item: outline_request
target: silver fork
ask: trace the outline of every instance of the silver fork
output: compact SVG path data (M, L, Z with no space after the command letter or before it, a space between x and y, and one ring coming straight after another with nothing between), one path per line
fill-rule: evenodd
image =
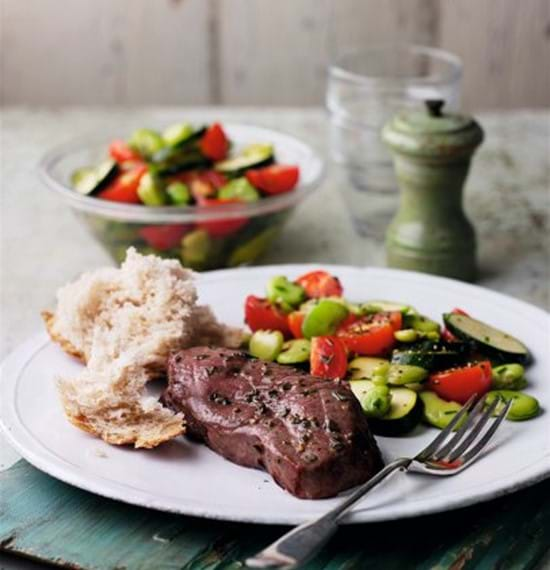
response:
M490 423L494 412L501 401L497 398L484 410L485 398L481 398L472 409L476 396L472 396L451 421L426 448L412 458L398 458L387 465L371 479L359 487L338 505L317 520L305 523L293 529L268 547L245 561L248 568L265 568L289 570L303 564L314 556L335 533L342 518L354 504L389 475L398 469L412 471L435 476L447 476L454 475L471 465L490 440L507 414L512 402L507 402ZM471 409L468 419L460 424ZM452 431L459 426L455 433Z

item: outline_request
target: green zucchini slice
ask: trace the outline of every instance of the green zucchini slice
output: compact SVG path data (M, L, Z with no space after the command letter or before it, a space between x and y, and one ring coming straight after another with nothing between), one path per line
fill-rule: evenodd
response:
M403 387L398 387L394 388L390 388L391 400L390 408L387 414L381 418L369 418L369 426L374 434L385 436L397 436L405 434L409 432L415 428L421 420L423 411L423 404L418 394L413 390Z
M376 377L382 377L385 381L389 368L389 362L384 359L372 357L358 357L352 360L351 360L348 366L348 371L351 380L366 379L370 380Z
M392 397L390 393L390 389L385 385L381 384L376 384L369 380L354 380L350 382L350 387L354 395L359 402L366 416L370 418L377 417L382 417L389 412L391 405Z
M257 168L271 164L274 159L274 153L273 146L269 144L255 144L244 148L241 154L235 157L219 162L215 164L215 170L231 176L240 176L247 170L251 168Z
M96 167L85 167L77 169L71 176L71 184L76 191L83 195L90 195L100 190L111 178L118 171L118 167L115 161L111 160L105 160Z
M530 355L526 346L520 341L511 335L471 317L464 315L452 313L448 313L443 315L444 322L449 331L458 338L473 343L479 351L491 357L497 361L524 363L530 360Z
M403 315L411 313L412 314L416 313L416 310L412 307L408 305L397 302L390 301L384 300L372 300L366 302L362 304L361 309L366 313L391 312L401 312Z
M443 370L459 366L466 362L465 354L457 351L443 350L436 351L420 350L404 350L394 351L391 360L392 364L416 366L426 369L430 371Z
M174 148L181 148L192 144L198 141L206 131L206 127L201 127L198 129L194 129L189 123L182 123L178 124L174 124L170 126L163 131L162 136L166 144Z

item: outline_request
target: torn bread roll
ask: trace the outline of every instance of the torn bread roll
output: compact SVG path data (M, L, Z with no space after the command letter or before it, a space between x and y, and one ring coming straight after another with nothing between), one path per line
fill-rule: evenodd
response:
M131 247L121 268L105 268L83 274L80 278L58 290L56 312L43 312L49 335L69 354L78 358L87 366L76 376L58 378L58 385L65 412L73 424L113 444L133 444L137 447L153 447L184 432L184 418L163 407L157 400L145 395L144 386L152 378L165 373L167 358L172 351L200 344L237 347L242 339L242 331L220 324L208 307L197 305L197 294L193 280L193 272L184 268L175 260L165 260L152 255L142 256Z

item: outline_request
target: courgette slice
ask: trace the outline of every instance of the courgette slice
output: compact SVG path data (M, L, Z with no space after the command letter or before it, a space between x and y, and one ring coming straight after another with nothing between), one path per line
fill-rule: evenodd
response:
M179 124L175 124L170 126L163 131L162 136L167 145L174 148L180 148L185 147L199 140L206 131L206 127L202 127L198 129L194 129L189 123L181 123Z
M368 380L355 380L350 382L350 387L354 395L358 400L365 415L371 419L384 417L390 410L392 398L389 387L382 384L377 384Z
M495 361L505 363L517 362L522 364L530 361L530 355L526 346L520 341L511 335L478 320L468 316L454 313L448 313L443 315L444 322L449 331L459 339L473 343L479 352L485 354Z
M392 364L416 366L426 369L430 371L443 370L459 366L466 362L465 354L460 352L441 349L437 351L417 350L397 350L393 352L391 360Z
M369 418L369 426L374 434L385 436L397 436L405 434L409 432L415 428L421 420L423 412L423 405L422 401L417 393L410 389L402 387L390 388L391 402L390 408L387 414L381 418Z
M167 148L159 150L153 157L152 161L156 174L163 176L173 175L183 171L208 167L210 163L199 151L194 149L184 150L177 148Z
M90 195L98 191L115 175L118 170L117 163L113 160L105 160L96 167L85 167L77 169L71 176L71 184L76 191L83 195Z
M376 377L381 377L385 379L387 375L390 366L388 361L384 359L371 357L358 357L349 362L348 369L351 380L366 379L370 380Z
M254 144L243 149L240 155L217 163L215 165L215 170L231 176L240 176L247 170L251 168L257 168L269 165L274 161L274 153L273 146L269 144Z
M363 312L367 313L390 312L401 312L403 315L408 314L413 314L417 311L412 307L408 305L397 302L390 301L384 300L372 300L366 302L361 305Z

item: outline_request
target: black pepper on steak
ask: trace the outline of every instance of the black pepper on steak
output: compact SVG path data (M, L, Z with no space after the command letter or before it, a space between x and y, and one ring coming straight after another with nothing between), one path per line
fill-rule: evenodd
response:
M345 382L320 379L290 367L249 358L244 352L221 348L197 347L181 351L171 356L168 367L169 383L162 397L164 404L185 414L189 435L204 441L208 446L231 461L245 466L266 469L279 485L297 497L314 499L333 496L341 491L366 481L382 467L382 458L360 407Z

